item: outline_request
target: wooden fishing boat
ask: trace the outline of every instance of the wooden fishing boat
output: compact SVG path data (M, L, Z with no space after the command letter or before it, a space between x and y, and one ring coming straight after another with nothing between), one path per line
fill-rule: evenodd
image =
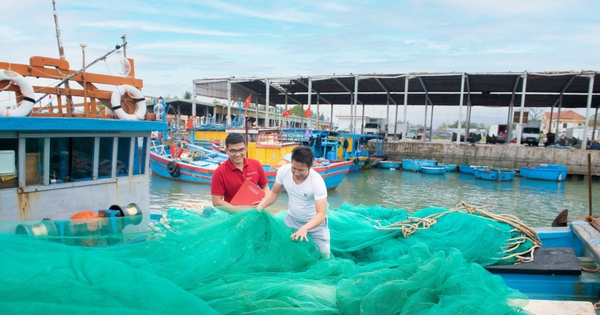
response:
M542 247L535 249L533 261L512 265L495 265L486 267L487 270L502 277L507 285L522 292L532 299L540 300L567 301L580 301L587 302L586 308L599 301L600 276L597 264L600 258L600 246L597 241L600 237L600 232L587 222L581 221L570 222L567 227L535 228L542 243ZM596 314L593 311L585 314Z
M330 162L322 160L321 161L317 160L313 165L313 169L319 173L323 178L325 182L327 190L332 190L338 187L344 179L350 170L350 166L352 165L352 162L348 161ZM269 183L269 186L272 187L275 181L275 178L278 170L272 167L263 165L265 169L267 178Z
M210 184L212 179L212 175L215 169L219 166L222 161L212 159L202 155L194 155L193 153L198 151L189 151L191 155L178 158L173 158L168 146L162 145L151 146L150 153L150 163L152 171L159 176L175 180L203 184Z
M150 114L146 114L147 102L141 90L143 81L134 77L134 63L132 59L123 59L130 67L128 76L98 74L85 71L91 64L80 70L71 70L68 60L34 56L30 58L29 64L0 62L0 93L15 94L6 98L18 102L13 108L0 106L0 198L2 202L1 221L28 221L18 230L23 233L73 232L70 219L77 220L77 215L90 215L85 218L97 220L99 216L114 217L135 216L128 224L113 224L114 229L135 230L146 230L150 216L149 177L148 156L152 131L166 131L166 124ZM104 59L122 48L121 44L96 61ZM61 81L55 86L49 86L48 82L57 78ZM60 228L53 222L63 222ZM68 85L69 80L78 83Z
M153 172L162 177L174 180L210 185L214 171L226 158L223 154L202 148L192 144L184 144L182 149L187 150L188 158L182 158L172 159L172 153L168 146L158 145L153 145L150 151L150 163ZM270 187L274 182L278 165L286 162L284 157L290 154L293 149L297 147L297 143L284 142L278 129L260 129L255 137L255 141L248 143L248 157L259 160L264 167ZM343 180L353 164L349 161L328 161L316 158L313 167L325 180L327 190L335 189Z

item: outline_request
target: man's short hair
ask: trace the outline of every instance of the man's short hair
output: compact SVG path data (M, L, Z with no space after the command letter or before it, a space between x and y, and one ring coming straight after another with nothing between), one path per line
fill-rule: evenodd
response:
M245 145L245 140L243 135L238 133L231 133L226 137L225 142L225 147L227 148L231 145L240 143L244 143Z
M294 148L292 151L292 161L294 161L305 164L308 168L312 167L314 157L314 153L310 147L302 146L301 146Z

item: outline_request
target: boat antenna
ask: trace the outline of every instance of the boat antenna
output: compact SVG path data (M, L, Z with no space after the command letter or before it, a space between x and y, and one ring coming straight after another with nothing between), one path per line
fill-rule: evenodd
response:
M100 61L104 60L110 55L127 45L127 42L125 42L121 45L116 45L114 49L108 52L102 56L96 59L92 62L81 69L73 73L65 78L59 82L58 83L56 87L58 87L65 83L66 83L72 78L84 71L96 63ZM43 99L51 93L46 93L35 102L37 104Z
M60 59L65 60L64 48L62 44L61 37L61 36L56 8L56 1L52 0L53 8L53 13L55 24L55 26L57 41L59 52ZM73 100L71 95L67 95L67 102L69 103L70 107L70 113L73 113L74 109L74 107ZM65 81L65 85L67 89L70 89L69 83Z
M125 34L120 38L122 38L123 46L123 58L126 58L126 46L125 48L126 40L126 34Z

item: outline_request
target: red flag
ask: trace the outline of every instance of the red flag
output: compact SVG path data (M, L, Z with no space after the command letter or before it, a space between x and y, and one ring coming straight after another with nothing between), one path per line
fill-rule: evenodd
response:
M291 115L291 109L288 109L282 113L282 117L286 117Z
M252 94L250 94L245 101L243 105L244 108L248 108L251 100Z
M311 116L311 111L310 104L306 110L305 109L304 116L308 118Z
M194 129L194 120L193 118L189 118L186 124L187 129L189 130Z

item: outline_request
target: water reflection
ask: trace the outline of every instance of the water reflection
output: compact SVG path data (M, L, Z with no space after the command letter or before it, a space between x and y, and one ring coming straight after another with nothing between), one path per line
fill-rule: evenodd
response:
M473 175L453 172L440 176L398 170L394 171L379 169L350 173L338 188L329 192L329 208L339 208L345 201L352 204L379 205L413 211L432 206L451 208L463 201L473 205L492 205L491 212L514 214L530 226L548 226L559 212L568 208L570 217L587 215L588 211L587 181L550 182L538 181L517 178L513 181L488 181L475 179ZM211 203L210 186L176 182L153 175L151 183L151 204L153 210L165 210L181 204L198 202ZM594 214L600 214L600 183L595 182L592 189L593 203L595 207ZM283 193L272 209L285 209L287 205L287 195Z
M518 183L520 189L534 192L543 193L564 193L566 183L563 181L559 182L538 180L523 178L519 178Z

